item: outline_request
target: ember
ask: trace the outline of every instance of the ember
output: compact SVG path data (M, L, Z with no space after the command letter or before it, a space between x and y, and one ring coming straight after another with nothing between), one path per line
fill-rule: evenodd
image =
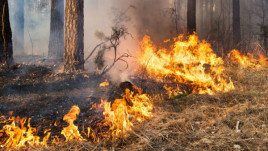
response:
M99 87L104 87L109 86L109 83L107 79L105 81L99 84Z

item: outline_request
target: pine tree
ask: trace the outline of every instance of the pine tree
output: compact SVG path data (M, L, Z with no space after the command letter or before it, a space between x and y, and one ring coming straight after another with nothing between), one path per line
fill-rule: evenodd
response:
M64 66L64 70L68 72L71 72L77 70L83 70L84 68L84 0L66 0L65 17L65 39Z
M188 0L187 9L187 33L190 34L194 34L192 33L196 32L196 0Z
M12 38L12 33L10 25L9 14L8 0L1 0L0 3L0 22L1 20L0 27L0 64L4 64L8 65L12 63L13 63L13 55Z
M49 46L48 53L48 57L51 58L56 59L63 60L64 44L64 0L52 0L51 7L51 14L50 33Z

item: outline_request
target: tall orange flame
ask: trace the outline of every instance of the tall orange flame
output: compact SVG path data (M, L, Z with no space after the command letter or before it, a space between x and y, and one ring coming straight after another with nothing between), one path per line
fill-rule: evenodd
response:
M61 132L65 137L66 138L66 142L68 142L74 140L82 140L80 141L84 140L80 134L77 126L75 125L74 124L75 119L76 121L76 116L79 115L80 111L80 108L77 106L72 106L72 107L68 113L68 114L65 115L63 119L65 121L69 124L69 126L64 128Z
M193 35L189 36L188 40L184 41L182 34L180 36L174 39L175 43L170 50L164 49L159 49L154 45L149 36L145 36L141 44L143 53L139 58L141 64L146 70L150 77L155 78L153 79L161 80L166 77L173 78L174 82L187 84L192 86L194 93L202 94L204 93L213 94L216 92L227 92L235 88L233 84L227 77L224 73L225 69L223 65L224 61L214 53L210 46L210 44L204 41L200 42L197 36Z

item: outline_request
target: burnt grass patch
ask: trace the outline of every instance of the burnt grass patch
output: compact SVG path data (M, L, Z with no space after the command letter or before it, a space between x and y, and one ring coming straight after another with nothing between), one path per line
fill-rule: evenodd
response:
M153 116L149 121L135 126L127 138L120 138L117 142L107 141L101 141L97 144L93 144L89 142L82 142L62 143L56 145L52 145L47 148L27 148L27 150L132 150L259 150L268 150L268 68L256 70L250 69L242 69L235 67L228 67L227 72L234 84L236 89L227 93L220 93L213 95L198 95L190 93L180 97L168 98L162 84L145 79L141 80L137 78L131 82L138 86L142 83L143 91L149 94L154 103L154 109ZM12 110L12 115L31 118L31 125L40 129L44 129L52 127L52 123L56 122L61 126L52 128L53 133L52 137L59 134L62 128L67 124L62 119L65 114L69 111L72 105L78 105L81 111L75 123L81 129L83 122L90 126L103 120L102 118L101 111L89 111L89 108L95 103L99 103L101 98L109 98L112 90L117 86L112 85L102 88L97 85L109 77L102 77L96 74L85 73L87 72L72 74L58 73L54 73L52 68L36 66L22 66L3 70L0 71L0 115L9 115Z

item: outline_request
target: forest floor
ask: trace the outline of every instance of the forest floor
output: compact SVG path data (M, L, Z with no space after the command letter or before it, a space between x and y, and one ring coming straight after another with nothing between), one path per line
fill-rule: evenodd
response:
M149 120L141 124L136 125L127 138L121 138L115 142L103 141L97 144L86 142L62 143L44 148L29 148L26 150L116 150L268 150L268 68L252 69L244 69L237 67L227 67L227 73L231 78L235 86L235 90L227 93L220 93L213 95L204 95L190 94L186 96L169 99L165 96L165 91L161 88L151 91L147 89L146 92L151 97L154 104L153 117ZM0 115L7 115L13 110L13 116L27 117L33 119L33 126L38 125L39 122L45 119L49 121L56 117L61 118L68 112L72 105L78 105L82 112L87 110L102 97L107 97L108 92L113 86L103 87L99 87L99 83L103 82L108 77L101 77L97 74L83 73L73 74L57 73L53 72L53 66L22 65L18 64L10 68L0 70ZM159 85L151 83L151 87L157 87Z

